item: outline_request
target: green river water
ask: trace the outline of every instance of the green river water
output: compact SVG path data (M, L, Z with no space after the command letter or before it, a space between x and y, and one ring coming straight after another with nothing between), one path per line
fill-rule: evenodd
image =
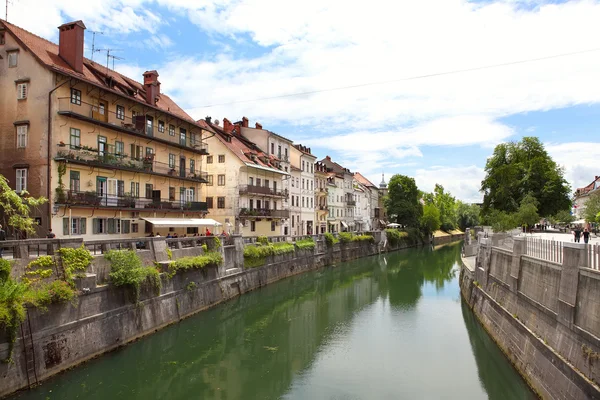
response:
M458 284L460 243L432 249L412 249L348 262L284 280L224 303L49 380L36 389L17 394L14 399L141 399L374 399L531 399L535 398L514 369L476 321L474 315L461 301Z

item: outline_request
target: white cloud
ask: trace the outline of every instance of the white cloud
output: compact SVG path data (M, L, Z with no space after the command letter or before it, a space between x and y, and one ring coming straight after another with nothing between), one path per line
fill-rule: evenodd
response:
M546 144L546 148L549 153L558 164L565 167L565 175L567 179L572 185L573 191L580 187L584 187L594 180L595 176L600 175L600 170L598 166L598 160L600 160L600 142L570 142L572 143L554 144L550 143Z
M428 192L432 192L436 183L442 184L445 190L449 192L458 199L467 202L481 202L483 197L479 191L481 183L485 176L484 169L473 165L471 166L460 166L456 167L448 166L436 166L425 169L417 169L415 177L415 180L419 189Z

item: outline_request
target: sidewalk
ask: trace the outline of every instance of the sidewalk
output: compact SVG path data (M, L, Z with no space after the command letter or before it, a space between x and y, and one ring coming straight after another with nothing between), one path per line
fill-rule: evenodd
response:
M547 240L553 240L557 241L574 243L574 235L570 233L562 233L558 231L546 231L544 232L528 233L526 234L521 232L515 237L526 237L539 238ZM590 233L590 244L600 244L600 238ZM582 236L580 243L584 243Z

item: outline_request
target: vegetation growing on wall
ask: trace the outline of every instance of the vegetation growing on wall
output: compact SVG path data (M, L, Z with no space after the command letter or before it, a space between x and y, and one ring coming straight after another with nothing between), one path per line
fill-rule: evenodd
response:
M354 235L353 233L347 232L340 232L339 234L339 238L340 242L345 243L355 242L362 241L368 241L372 243L374 243L374 237L370 235L362 234L364 235Z
M331 247L335 244L339 242L339 240L331 233L327 232L323 235L325 236L326 243L328 247Z
M93 257L83 244L78 248L62 248L58 250L61 255L62 263L66 281L72 285L74 285L74 278L79 273L84 273L91 264Z
M27 285L23 283L15 281L10 278L10 273L11 265L9 261L0 258L0 326L7 332L9 346L7 358L2 362L12 362L12 356L14 345L17 335L18 326L25 319L25 310L24 306L25 300L25 294L27 291Z
M111 250L104 255L111 265L111 271L109 274L111 281L115 286L128 286L132 291L132 301L138 304L142 284L146 283L151 285L159 295L162 284L158 270L153 267L142 267L142 261L135 251L131 250Z
M168 268L167 275L170 279L179 271L185 271L191 269L200 269L210 265L218 265L222 263L223 259L222 255L218 252L209 252L205 254L198 256L183 257L176 260L170 263Z
M302 239L295 242L296 245L298 249L314 249L316 244L315 243L314 239L311 237L303 239Z
M244 258L245 266L250 268L257 267L264 265L266 257L272 255L276 255L290 253L295 251L295 245L285 242L278 243L270 243L267 245L260 245L262 244L244 246Z

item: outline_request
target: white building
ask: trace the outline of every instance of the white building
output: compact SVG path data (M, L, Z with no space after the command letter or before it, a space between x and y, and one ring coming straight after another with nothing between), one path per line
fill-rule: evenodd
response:
M574 194L573 203L573 214L577 220L583 218L583 213L585 209L585 205L590 195L596 192L600 189L600 176L595 176L595 179L588 185L582 188L578 188Z
M298 144L291 147L291 157L290 159L292 166L300 169L300 223L300 227L299 234L304 235L311 235L315 233L315 186L314 165L316 160L315 156L311 154L311 149L307 147Z

